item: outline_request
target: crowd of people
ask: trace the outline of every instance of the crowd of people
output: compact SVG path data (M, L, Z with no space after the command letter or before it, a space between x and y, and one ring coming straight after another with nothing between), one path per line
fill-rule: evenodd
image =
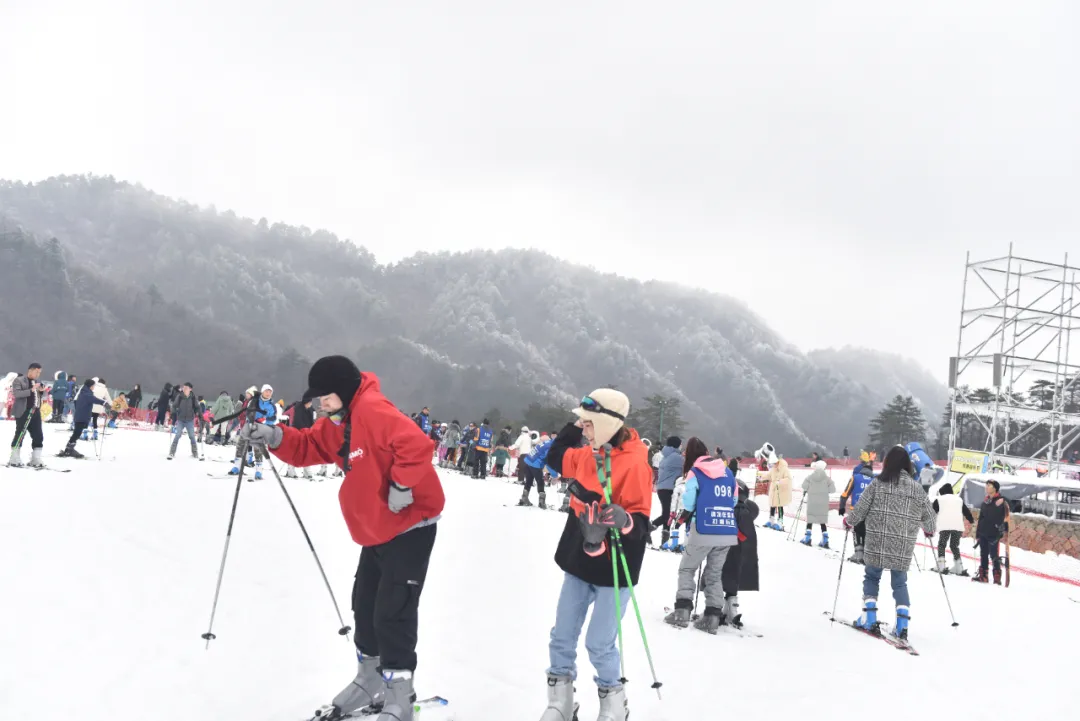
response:
M312 365L304 397L286 408L269 384L249 387L234 400L225 390L208 402L190 383L166 384L151 406L158 429L172 431L168 460L174 459L182 435L187 435L193 457L201 458L199 444L236 444L232 475L251 465L258 480L268 453L289 464L288 475L331 466L343 479L338 500L353 540L362 547L353 589L358 674L321 714L326 720L370 712L374 721L412 721L420 599L445 498L436 465L482 478L492 475L517 480L524 488L518 505L531 505L530 491L535 484L540 508L546 507L546 489L556 480L567 490L563 505L568 514L554 553L563 578L548 649L547 702L541 721L566 721L576 716L577 641L584 630L600 703L599 721L627 721L630 707L621 677L617 636L656 530L661 532L659 549L681 552L672 611L664 618L668 624L717 633L722 626L741 628L740 593L759 590L759 560L755 520L760 513L750 486L739 478L740 462L696 438L669 437L656 451L627 422L630 398L614 388L597 388L572 409L577 418L554 433L507 426L496 432L486 418L479 423L435 422L427 407L408 418L381 393L378 379L342 356L328 356ZM855 552L849 561L865 565L859 627L880 634L877 601L882 574L889 569L896 612L893 634L906 640L910 621L907 573L920 529L929 539L940 529L937 569L943 573L946 546L954 553L953 573L961 573L958 540L974 518L946 485L933 502L918 481L909 452L899 446L888 450L880 473L874 473L874 458L864 453L840 497L843 527L855 536ZM79 458L76 441L96 439L100 419L111 424L142 402L139 386L112 399L102 378L83 380L57 372L51 386L41 381L41 364L33 363L11 382L14 435L9 466L21 467L20 448L26 435L32 440L30 466L42 468L42 422L70 423L72 433L61 455ZM998 544L1009 522L1009 507L990 480L975 532L983 556L977 580L987 581L988 563L993 560L994 583L1000 583ZM791 504L792 477L786 461L767 443L752 462L768 481L769 519L765 528L785 529L784 508ZM803 544L811 545L814 524L821 528L820 546L828 548L829 497L837 490L822 461L814 460L802 487L807 523ZM706 598L702 615L692 617L699 592ZM651 519L654 492L661 514ZM686 537L672 544L681 527Z

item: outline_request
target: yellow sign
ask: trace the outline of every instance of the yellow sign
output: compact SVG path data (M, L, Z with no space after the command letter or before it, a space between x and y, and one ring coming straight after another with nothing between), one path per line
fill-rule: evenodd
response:
M988 453L961 449L954 449L950 466L950 470L954 472L967 473L981 473L986 471L989 455Z

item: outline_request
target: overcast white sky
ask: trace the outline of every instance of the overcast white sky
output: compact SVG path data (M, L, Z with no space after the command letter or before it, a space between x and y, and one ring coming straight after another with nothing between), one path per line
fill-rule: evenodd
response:
M1026 255L1057 260L1070 248L1080 257L1080 3L1001 0L883 2L803 0L586 1L222 0L0 0L0 177L34 181L60 173L111 174L173 196L247 215L329 229L363 244L385 263L421 250L532 247L619 274L688 283L742 298L784 336L804 349L854 343L904 352L943 378L955 344L965 250L981 258L1003 254L1011 240Z

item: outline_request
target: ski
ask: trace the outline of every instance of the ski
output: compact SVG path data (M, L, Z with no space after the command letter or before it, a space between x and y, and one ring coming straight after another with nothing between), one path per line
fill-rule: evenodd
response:
M559 508L557 508L550 506L542 509L538 506L534 504L533 505L525 506L518 504L504 504L504 507L509 508L532 508L537 510L553 512L561 512Z
M918 651L908 642L898 638L889 633L874 633L855 625L854 621L847 621L834 617L827 611L822 613L829 617L830 621L852 629L863 634L863 635L883 641L894 648L904 651L914 656L919 656Z
M374 706L366 708L357 713L349 714L342 714L335 706L330 705L319 708L307 721L343 721L349 719L355 719L372 718L381 712L381 706ZM413 702L413 713L418 715L425 711L444 708L449 705L449 701L441 696L434 696ZM452 717L438 716L445 721L452 721ZM429 718L428 715L421 718Z
M5 465L6 468L15 469L21 469L37 471L48 471L64 473L69 473L73 469L63 469L41 466L43 467L21 466L15 466Z

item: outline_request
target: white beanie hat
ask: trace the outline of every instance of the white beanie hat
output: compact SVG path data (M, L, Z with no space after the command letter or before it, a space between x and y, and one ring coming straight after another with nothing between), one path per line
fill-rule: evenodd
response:
M251 395L255 395L258 391L256 387L257 386L251 386L245 391L245 395L249 394Z
M595 449L599 449L611 440L619 430L625 424L625 420L630 411L630 403L628 397L620 391L608 388L601 388L586 396L578 408L573 409L573 413L583 420L591 421L594 428L594 439L592 444Z
M819 460L811 463L811 468L815 470L826 470L828 464L823 460Z
M264 392L268 390L272 392L273 390L272 386L268 384L264 384L261 389L261 392Z
M523 426L521 430L521 433L529 433L530 429L529 430L528 426Z

